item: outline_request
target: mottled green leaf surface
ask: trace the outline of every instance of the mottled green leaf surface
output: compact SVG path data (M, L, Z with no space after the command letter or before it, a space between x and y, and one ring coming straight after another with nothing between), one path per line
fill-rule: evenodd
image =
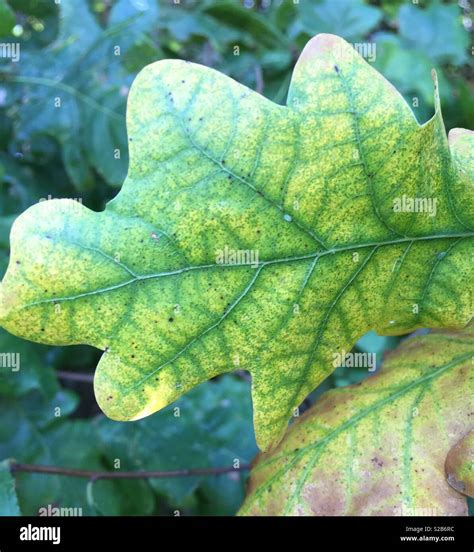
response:
M11 261L0 291L0 323L13 334L48 344L89 344L105 351L95 374L95 393L102 410L114 420L133 420L152 414L194 386L222 372L245 367L252 375L255 428L259 446L266 450L280 440L293 408L332 371L333 354L350 348L366 331L396 335L421 327L463 327L472 316L474 198L471 165L473 134L458 130L449 149L438 103L435 117L421 127L398 92L339 37L320 34L308 43L294 70L287 106L278 106L210 68L174 60L158 62L145 68L135 80L129 97L127 115L131 158L128 176L118 196L99 214L69 200L48 201L30 208L13 224ZM403 197L436 200L436 212L396 212L394 202ZM219 264L219 251L252 250L256 263Z
M58 391L57 381L50 360L52 351L47 346L40 346L16 337L0 328L0 394L4 396L22 396L34 389L42 393L45 397L52 398ZM0 216L0 274L4 274L7 268L8 258L9 233L14 216Z
M273 451L259 455L252 469L247 498L240 512L245 515L468 515L466 498L454 489L454 481L466 491L472 478L473 442L464 436L473 426L472 418L474 390L473 366L474 352L474 333L472 325L463 331L427 335L408 339L388 355L381 372L361 384L329 391L289 429L283 440ZM448 455L447 465L451 486L445 474L445 462ZM471 476L466 472L468 457L471 462Z

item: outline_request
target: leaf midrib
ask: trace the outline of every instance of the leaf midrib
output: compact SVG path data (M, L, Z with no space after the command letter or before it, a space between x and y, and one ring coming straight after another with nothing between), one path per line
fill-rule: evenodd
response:
M359 249L384 247L406 243L412 243L435 240L448 239L474 238L474 232L463 232L465 233L444 234L414 237L407 237L385 241L360 244L353 244L345 246L332 248L327 250L314 252L310 254L273 259L265 261L260 261L252 266L256 269L261 269L275 264L296 262L320 258L329 255L345 252L351 252ZM101 294L128 286L137 282L177 275L196 270L224 269L230 269L246 267L248 268L252 265L240 263L223 265L221 264L214 263L208 264L189 266L184 267L171 271L141 275L137 273L135 277L114 285L69 296L44 299L27 303L22 306L20 310L44 304L71 301L85 297ZM106 258L111 256L96 248L94 248ZM133 271L124 265L125 270L130 273Z

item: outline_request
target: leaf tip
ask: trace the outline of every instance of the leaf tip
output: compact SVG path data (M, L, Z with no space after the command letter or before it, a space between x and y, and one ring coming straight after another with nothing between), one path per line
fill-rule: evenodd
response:
M313 58L322 54L331 53L343 46L348 46L347 42L339 36L327 33L321 33L316 35L307 42L299 58L298 63L313 59Z
M464 137L470 137L474 138L474 131L468 129L460 128L452 128L449 132L448 137L448 141L450 146L453 146L460 139Z

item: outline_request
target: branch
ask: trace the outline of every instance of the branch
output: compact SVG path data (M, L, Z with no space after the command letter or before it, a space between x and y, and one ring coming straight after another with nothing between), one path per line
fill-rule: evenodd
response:
M231 467L227 467L188 469L182 469L166 471L130 471L126 472L114 471L98 471L69 468L65 468L54 466L24 464L14 462L10 466L11 472L36 473L83 478L89 479L92 481L96 481L100 479L137 479L162 478L220 475L228 473L246 471L252 467L248 464L244 464L238 468Z
M263 94L264 87L264 83L263 74L261 66L258 63L255 67L255 80L256 84L255 91L260 94Z
M92 383L94 378L93 374L73 372L61 371L56 371L56 375L61 379L65 380Z

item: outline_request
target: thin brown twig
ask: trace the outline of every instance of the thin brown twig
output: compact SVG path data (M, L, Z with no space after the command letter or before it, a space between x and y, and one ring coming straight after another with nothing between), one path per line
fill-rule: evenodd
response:
M256 85L255 89L257 93L262 94L263 94L264 87L265 85L264 83L263 72L261 67L258 63L255 67L255 79Z
M56 371L56 375L61 379L65 380L92 383L94 378L93 374L73 372L61 371Z
M135 479L164 478L220 475L234 472L249 471L251 466L248 463L236 468L232 467L203 468L191 469L183 469L164 471L114 471L98 471L69 468L65 468L54 466L24 464L15 462L10 464L10 469L12 473L22 472L25 473L35 473L83 478L95 481L102 479Z

